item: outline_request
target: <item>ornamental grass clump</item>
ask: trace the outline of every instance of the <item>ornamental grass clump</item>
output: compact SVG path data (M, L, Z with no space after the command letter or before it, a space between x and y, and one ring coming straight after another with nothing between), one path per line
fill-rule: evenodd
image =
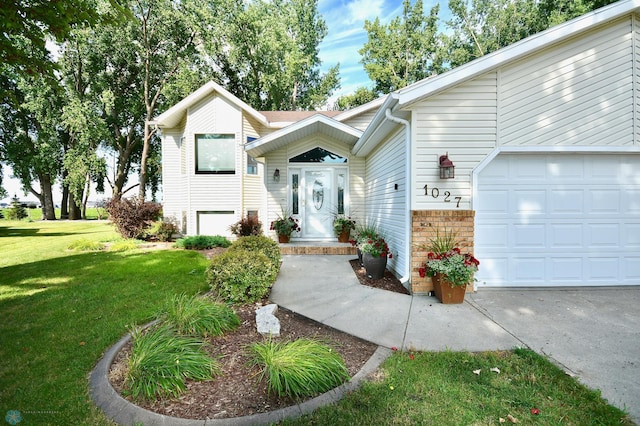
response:
M163 319L165 323L175 328L179 334L185 335L205 337L212 336L219 336L228 331L236 329L240 324L240 319L231 308L221 303L217 303L203 297L181 294L172 297L168 300L163 311L159 317Z
M250 348L252 356L251 364L261 368L261 380L267 379L269 393L274 393L280 397L300 398L325 392L340 385L349 379L348 370L341 356L328 346L318 341L309 339L301 339L291 342L276 342L269 340L254 344Z
M203 347L203 343L196 338L178 335L172 328L166 325L162 325L143 332L137 329L131 332L133 340L132 351L129 361L129 370L125 381L126 393L136 399L155 399L159 397L177 397L186 389L186 379L199 381L210 380L220 372L219 364L207 354Z

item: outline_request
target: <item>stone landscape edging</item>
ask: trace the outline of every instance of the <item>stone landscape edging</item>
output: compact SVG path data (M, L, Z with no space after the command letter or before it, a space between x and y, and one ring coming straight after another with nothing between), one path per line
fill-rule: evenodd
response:
M108 377L109 371L117 354L131 340L131 335L127 334L107 351L90 374L89 381L89 389L92 400L104 413L108 418L121 425L143 424L150 425L203 426L242 425L263 425L280 422L285 419L296 418L309 413L320 407L332 404L340 400L349 392L356 390L369 374L375 371L392 352L390 349L380 346L358 372L346 383L323 394L299 404L264 413L260 413L248 416L216 419L187 419L168 416L149 411L130 402L121 396L112 386Z

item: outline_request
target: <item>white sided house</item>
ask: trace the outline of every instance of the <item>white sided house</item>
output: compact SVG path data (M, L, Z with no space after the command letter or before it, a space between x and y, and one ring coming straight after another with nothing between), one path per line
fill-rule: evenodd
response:
M303 225L299 240L334 240L328 216L339 211L382 229L394 256L388 266L417 293L432 290L430 279L419 277L418 270L426 258L425 243L439 230L455 230L463 250L472 252L481 262L476 285L482 287L598 286L640 285L640 0L624 0L555 27L438 76L423 80L355 110L339 113L309 113L295 121L256 111L217 85L210 82L153 121L162 129L164 214L178 218L187 234L223 234L243 215L257 214L266 226L283 209L293 212ZM440 178L440 160L445 154L455 166L454 178ZM323 203L318 203L314 191L323 193Z

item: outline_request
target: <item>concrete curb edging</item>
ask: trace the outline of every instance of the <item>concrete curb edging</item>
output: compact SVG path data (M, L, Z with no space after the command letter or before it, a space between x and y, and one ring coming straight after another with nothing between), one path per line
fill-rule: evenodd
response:
M305 402L270 412L235 418L197 420L172 417L152 412L133 404L122 397L111 385L108 378L109 370L117 354L131 340L131 335L127 334L107 351L89 375L89 389L91 397L96 406L102 410L106 416L118 424L125 425L141 423L145 425L210 426L237 425L265 425L278 422L290 418L296 418L309 413L320 407L334 403L343 398L345 394L358 388L364 379L381 365L392 353L391 349L379 346L371 357L359 371L347 383Z

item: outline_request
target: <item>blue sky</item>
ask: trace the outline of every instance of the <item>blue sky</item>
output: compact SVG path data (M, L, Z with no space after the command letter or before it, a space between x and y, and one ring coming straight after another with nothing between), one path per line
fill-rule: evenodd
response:
M340 63L341 88L333 95L332 100L342 95L351 93L357 88L363 86L371 87L372 83L360 62L361 57L358 52L367 40L367 36L364 26L365 19L372 21L378 16L384 24L402 13L402 0L319 0L318 8L328 27L328 34L320 45L320 58L323 63L321 69L325 70L334 65ZM449 17L449 13L446 0L423 0L423 7L426 15L435 4L440 4L439 21L439 28L443 28L445 22Z

